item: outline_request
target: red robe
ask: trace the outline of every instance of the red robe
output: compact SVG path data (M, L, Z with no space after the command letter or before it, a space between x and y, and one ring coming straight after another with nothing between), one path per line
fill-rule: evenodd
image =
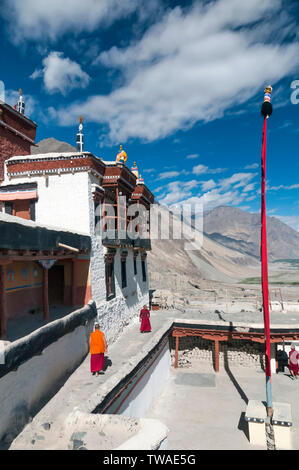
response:
M299 370L298 364L299 354L296 350L292 349L291 350L289 353L289 370L294 372L295 375L298 375L299 371Z
M141 321L140 332L150 332L151 330L151 326L149 318L150 318L150 312L146 309L142 309L140 312L140 317Z

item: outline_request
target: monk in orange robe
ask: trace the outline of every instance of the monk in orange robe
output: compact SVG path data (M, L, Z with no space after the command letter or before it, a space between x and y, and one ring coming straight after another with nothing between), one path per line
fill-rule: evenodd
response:
M104 357L104 353L107 353L107 345L106 340L104 334L100 329L99 323L95 323L95 328L94 332L90 334L90 350L91 358L90 365L92 374L98 376L100 371L104 368L105 361Z

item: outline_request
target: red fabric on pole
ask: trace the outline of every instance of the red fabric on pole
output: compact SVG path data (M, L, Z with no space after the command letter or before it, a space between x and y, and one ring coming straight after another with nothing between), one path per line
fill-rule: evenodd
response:
M265 187L266 185L266 141L267 123L267 119L265 116L264 121L262 151L262 171L261 194L261 254L262 276L263 309L264 315L265 346L265 360L266 358L265 371L267 376L271 378L270 358L271 360L270 341L270 331L269 308L268 272L267 251L267 242L266 219Z

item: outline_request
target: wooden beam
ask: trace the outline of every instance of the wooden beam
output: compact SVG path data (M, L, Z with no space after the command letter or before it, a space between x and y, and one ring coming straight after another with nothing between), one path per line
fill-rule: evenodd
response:
M71 298L72 306L75 307L76 305L76 277L77 263L76 259L73 259L72 262L72 288L71 286L72 292L72 300Z
M0 321L1 335L1 339L6 339L7 319L7 311L6 290L6 268L2 265L0 265Z
M66 245L62 243L58 243L58 246L62 248L66 248L65 249L70 251L72 252L79 253L80 250L76 248L72 247L68 245Z
M215 354L215 372L219 372L219 340L217 339L214 340Z
M180 337L176 336L176 344L175 359L174 368L178 368L178 354L179 342L179 338Z
M11 256L7 258L1 258L0 256L0 264L8 264L13 262L14 261L33 261L44 260L53 259L53 256L45 255L40 255L36 254L38 255L25 256L17 255ZM77 256L73 253L71 254L70 254L54 256L54 258L58 260L71 259Z

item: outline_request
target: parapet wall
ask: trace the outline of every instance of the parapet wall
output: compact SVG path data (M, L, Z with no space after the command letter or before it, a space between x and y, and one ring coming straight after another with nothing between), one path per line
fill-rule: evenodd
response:
M64 382L83 360L89 350L89 335L92 330L94 320L97 314L95 303L91 301L87 306L49 324L42 327L30 334L12 343L5 349L4 364L0 364L0 440L3 439L8 445L13 439L31 419L60 388Z

